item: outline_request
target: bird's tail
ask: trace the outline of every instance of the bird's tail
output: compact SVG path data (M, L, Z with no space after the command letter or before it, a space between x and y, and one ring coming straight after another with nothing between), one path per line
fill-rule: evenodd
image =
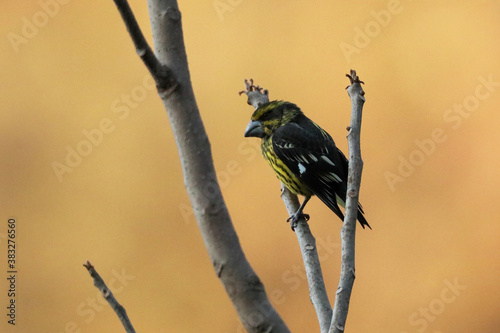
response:
M363 214L364 214L363 210L361 206L362 205L358 205L358 212L357 219L363 228L364 230L366 225L369 229L372 229L370 225L368 223Z
M318 197L343 221L344 221L344 215L341 210L340 211L339 205L345 208L345 202L337 195L336 194L337 202L335 202L328 196L326 197L320 194L317 194ZM366 225L369 229L372 229L363 215L364 213L362 206L358 203L358 210L357 219L361 225L364 230Z

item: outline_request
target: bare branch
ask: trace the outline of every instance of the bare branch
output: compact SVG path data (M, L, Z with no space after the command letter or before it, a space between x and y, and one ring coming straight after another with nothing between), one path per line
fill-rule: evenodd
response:
M122 16L131 34L139 54L157 82L159 93L167 112L177 146L184 177L184 182L201 234L217 275L220 279L236 309L243 324L248 332L290 332L270 302L260 280L249 264L243 252L220 190L213 163L210 145L197 105L191 83L183 36L180 11L176 0L148 0L148 4L157 60L161 65L154 71L155 61L150 61L151 56L149 47L144 47L140 32L131 12L126 11ZM128 5L126 0L115 0L119 8Z
M344 222L341 231L341 245L342 253L341 274L334 305L332 321L329 333L340 333L345 331L345 327L349 306L350 298L355 277L355 241L356 223L358 211L359 192L363 162L361 158L360 143L360 136L362 112L363 105L365 101L364 94L359 78L354 70L351 70L350 74L348 74L351 84L346 88L351 99L351 122L348 135L349 157L349 166L346 205Z
M321 332L328 332L331 323L332 311L324 282L315 239L310 230L308 223L304 218L300 218L295 228L296 235L302 255L308 283L310 299L315 309L320 327ZM296 195L293 194L281 183L282 194L282 198L290 216L296 212L299 207L299 201Z
M315 240L305 219L300 218L294 230L296 234L303 259L307 278L310 292L310 298L316 312L320 326L322 332L328 332L331 323L332 311L324 282ZM269 91L254 85L254 80L245 80L245 90L240 92L240 95L244 93L248 96L247 103L256 109L261 105L269 102ZM290 192L282 182L281 187L282 194L281 196L289 215L295 214L299 207L299 202L298 197Z
M118 303L114 296L98 273L97 272L92 264L88 260L83 266L87 269L94 282L94 286L100 290L104 298L107 300L111 307L115 312L122 323L127 333L135 333L135 330L132 325L127 315L126 311L124 307Z

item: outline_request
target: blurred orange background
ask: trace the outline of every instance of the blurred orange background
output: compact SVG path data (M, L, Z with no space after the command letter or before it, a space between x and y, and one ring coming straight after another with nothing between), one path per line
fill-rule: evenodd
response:
M209 138L223 193L245 253L270 294L280 295L272 300L291 331L320 331L302 272L303 266L295 235L290 230L276 177L260 155L258 139L242 137L253 109L236 93L244 88L243 78L251 78L269 90L271 98L292 101L333 136L340 148L347 153L346 128L350 120L350 101L345 90L349 69L355 68L363 81L366 94L362 132L363 175L361 199L373 231L358 228L356 275L346 332L500 332L499 190L500 12L500 1L372 1L368 4L347 2L284 2L215 0L180 2L192 82ZM90 259L126 310L138 332L243 332L239 319L215 274L190 209L174 141L163 106L112 1L41 0L1 3L0 92L0 299L2 332L122 332L121 324L95 288L82 264ZM338 282L340 263L340 220L317 199L312 200L305 211L311 215L310 225L318 243L326 283L332 303ZM7 237L9 217L16 219L16 326L8 325ZM148 40L152 42L147 2L135 0L130 3Z

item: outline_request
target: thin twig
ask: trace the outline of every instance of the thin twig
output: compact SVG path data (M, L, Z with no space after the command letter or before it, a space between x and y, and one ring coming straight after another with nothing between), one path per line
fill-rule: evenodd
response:
M360 143L360 138L361 122L363 105L365 101L364 94L359 78L354 70L351 70L350 74L348 74L351 84L346 88L351 99L351 122L348 135L349 159L349 165L347 191L346 205L344 222L341 231L341 249L342 253L341 258L341 274L334 305L332 321L329 332L332 333L341 333L345 331L345 327L349 306L350 298L355 277L355 239L356 223L358 211L358 202L363 162L361 158Z
M315 239L310 230L308 223L304 218L300 218L295 228L295 232L299 245L301 251L309 287L309 291L310 299L315 309L320 327L321 332L327 332L331 324L332 310L325 285L316 245ZM281 183L282 193L282 200L283 200L289 215L295 214L299 207L299 201L296 195L293 194Z
M135 330L132 325L127 315L126 311L124 307L118 303L114 296L98 273L97 272L92 264L88 260L83 266L87 269L94 282L94 286L100 290L104 298L107 300L111 307L115 312L122 323L127 333L135 333Z

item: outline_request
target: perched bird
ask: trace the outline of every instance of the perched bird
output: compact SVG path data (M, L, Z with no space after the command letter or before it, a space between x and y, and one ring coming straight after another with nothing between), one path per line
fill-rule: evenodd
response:
M244 133L245 137L257 137L262 139L261 148L262 154L283 184L294 194L304 196L304 200L297 211L286 221L291 221L293 229L298 220L302 216L308 219L308 215L302 213L305 206L312 196L316 195L322 201L343 221L344 216L338 205L345 206L347 187L348 161L344 155L336 146L331 136L319 126L303 114L299 107L294 104L284 101L273 101L262 105L255 110ZM357 218L363 228L367 226L371 229L363 214L363 209L359 204Z

